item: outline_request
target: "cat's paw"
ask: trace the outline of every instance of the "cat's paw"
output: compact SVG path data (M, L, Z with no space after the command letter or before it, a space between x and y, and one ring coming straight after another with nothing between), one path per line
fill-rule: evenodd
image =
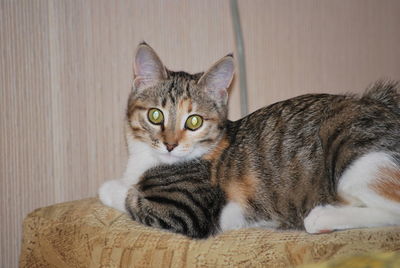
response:
M125 203L125 199L126 199L129 188L127 185L120 180L112 180L104 183L99 189L99 197L102 203L108 206L119 210L123 212L126 212Z
M337 217L336 208L330 205L324 206L318 206L312 209L308 215L304 220L304 226L307 232L313 234L329 233L335 230L334 222Z
M223 231L234 230L238 229L245 228L248 224L245 218L242 207L237 203L233 202L229 202L222 210L219 222L220 228Z

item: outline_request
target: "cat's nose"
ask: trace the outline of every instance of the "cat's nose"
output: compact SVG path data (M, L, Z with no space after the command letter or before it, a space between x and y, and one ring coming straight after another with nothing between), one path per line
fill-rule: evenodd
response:
M178 144L177 143L173 144L170 144L166 142L164 142L165 145L168 151L171 152L174 148L178 146Z

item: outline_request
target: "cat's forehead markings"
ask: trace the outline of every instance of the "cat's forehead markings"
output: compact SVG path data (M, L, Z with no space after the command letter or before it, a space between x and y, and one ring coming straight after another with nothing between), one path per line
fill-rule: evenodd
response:
M183 98L184 99L180 99L178 107L181 111L184 107L184 105L185 99Z
M175 124L177 116L176 109L174 107L174 105L170 105L167 109L168 109L168 123L169 127L174 127L174 122Z
M161 102L163 108L165 108L167 100L168 99L164 96L162 100L162 104Z
M187 97L190 98L191 98L190 87L190 81L188 81L186 85L186 87L185 92Z
M187 100L189 101L188 112L189 113L191 113L193 108L192 103L192 101L191 100Z
M190 113L191 113L193 107L192 106L192 100L185 96L186 97L184 97L179 101L179 105L178 106L179 110L184 111Z
M170 98L171 104L175 105L176 103L176 96L172 93L174 92L169 92L169 96Z

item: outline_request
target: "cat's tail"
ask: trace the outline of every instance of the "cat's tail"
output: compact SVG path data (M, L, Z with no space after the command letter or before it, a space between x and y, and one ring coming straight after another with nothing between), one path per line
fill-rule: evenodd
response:
M400 114L400 95L399 82L390 80L386 81L384 80L380 80L375 83L369 88L366 91L363 95L361 99L372 99L379 102L383 104L397 113Z

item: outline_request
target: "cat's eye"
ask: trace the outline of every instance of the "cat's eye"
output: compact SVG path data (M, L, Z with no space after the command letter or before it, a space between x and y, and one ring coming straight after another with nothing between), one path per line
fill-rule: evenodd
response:
M201 116L197 115L192 115L187 118L185 125L186 128L193 131L198 129L202 126L203 122L203 118Z
M148 112L148 119L152 124L159 125L163 123L164 121L164 116L161 110L160 110L156 108L151 108Z

